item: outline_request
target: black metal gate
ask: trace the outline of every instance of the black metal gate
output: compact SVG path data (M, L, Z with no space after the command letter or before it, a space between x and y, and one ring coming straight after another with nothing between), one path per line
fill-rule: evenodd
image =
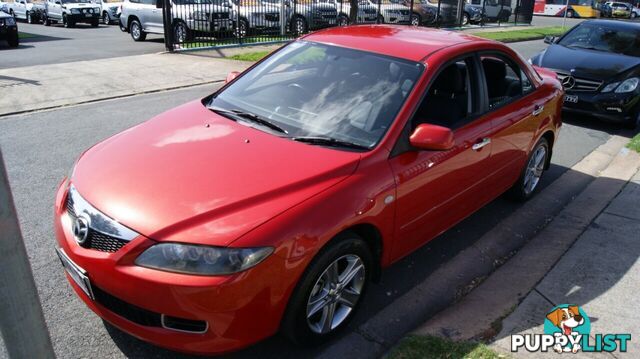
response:
M158 0L158 6L163 8L165 43L168 51L256 44L264 44L287 41L305 33L328 27L355 24L394 24L436 27L456 27L462 25L464 16L470 11L474 13L495 10L489 6L500 6L500 15L494 19L485 16L472 18L468 23L482 25L490 21L508 21L512 13L511 0L471 0L470 5L463 0ZM521 12L515 16L515 21L522 22L524 18L530 20L533 9L533 0L514 0ZM522 11L524 5L532 7L529 12ZM477 10L470 10L468 6L477 3L482 6L473 5Z

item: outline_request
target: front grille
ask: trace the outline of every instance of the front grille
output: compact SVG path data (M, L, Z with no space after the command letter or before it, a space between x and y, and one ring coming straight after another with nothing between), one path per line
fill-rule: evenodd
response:
M229 19L229 14L228 12L224 12L222 13L212 13L212 19L214 20Z
M572 75L565 72L554 70L557 74L558 79L562 82L566 90L572 91L593 92L598 90L603 83L603 81L596 81L578 77L572 77L575 79L575 83L571 88L566 87L564 80L568 77Z
M268 13L266 14L265 15L265 20L270 21L279 21L279 14L277 13Z
M90 228L88 236L86 241L80 245L85 248L92 249L104 252L108 252L112 253L116 252L129 242L127 241L101 233ZM73 203L70 196L67 196L66 208L72 223L76 220L77 216L73 208Z
M144 326L157 327L161 327L161 315L157 313L141 308L126 302L104 291L92 284L92 289L96 302L116 314L130 321Z

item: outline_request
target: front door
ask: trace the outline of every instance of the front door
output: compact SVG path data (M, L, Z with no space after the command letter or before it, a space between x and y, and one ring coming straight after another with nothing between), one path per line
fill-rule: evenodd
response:
M450 128L454 134L455 145L452 149L444 151L422 151L409 148L389 159L394 174L397 188L396 239L392 256L397 259L407 254L449 228L492 199L484 193L485 179L491 176L492 169L488 166L491 150L492 123L490 116L479 116L480 110L483 106L480 88L480 65L473 55L443 66L428 88L427 93L410 124L406 125L411 127L399 141L408 141L408 136L419 123L429 123Z

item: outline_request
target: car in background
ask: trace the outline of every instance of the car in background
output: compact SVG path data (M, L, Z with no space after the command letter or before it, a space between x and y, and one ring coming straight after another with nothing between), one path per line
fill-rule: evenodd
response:
M113 23L119 23L119 9L123 2L123 0L94 0L94 4L99 4L101 9L101 17L103 25L109 25Z
M402 4L400 0L379 0L369 0L369 5L374 7L377 11L379 5L380 11L380 23L395 24L406 24L410 23L411 19L411 12L410 8Z
M614 18L631 18L632 11L632 7L631 5L627 3L614 2L610 4L611 10L611 17Z
M636 17L640 16L640 8L636 7L637 6L632 5L631 14L630 13L630 18L633 19L638 18Z
M229 0L228 4L234 14L238 13L238 17L232 15L232 20L236 24L234 27L236 36L243 37L253 33L277 32L280 28L280 8L271 3L260 0Z
M609 121L617 122L631 128L635 127L640 119L640 24L633 22L606 20L587 20L577 25L559 38L547 37L544 42L549 43L549 47L529 60L535 65L547 68L556 72L561 80L565 89L564 110Z
M461 24L464 25L473 24L482 22L485 17L482 8L477 7L465 2L463 11Z
M334 4L319 2L315 0L262 0L280 8L284 2L285 7L284 11L290 31L295 34L304 34L311 30L316 30L337 25L338 12Z
M504 22L508 20L512 13L511 0L470 0L469 5L470 5L484 12L484 15L488 20L493 22L498 21Z
M427 0L404 0L403 5L411 8L412 12L410 20L411 25L416 26L425 25L429 26L435 24L437 20L437 7L435 7Z
M371 282L379 279L381 270L399 261L506 192L520 201L535 196L549 163L561 123L562 87L553 72L532 67L505 44L450 31L393 25L359 25L321 30L285 45L241 74L230 72L224 85L212 94L176 108L107 139L84 151L55 194L53 225L57 252L74 292L99 317L132 336L172 350L200 354L220 354L244 348L279 332L296 344L317 345L340 333L363 305Z
M44 0L12 0L6 3L6 11L17 19L24 20L29 23L38 23L42 20L45 9Z
M75 27L79 23L84 23L89 24L93 27L98 27L100 20L100 7L89 0L47 0L45 3L45 11L43 23L46 26L57 23L62 23L67 28Z
M10 47L14 48L19 46L18 26L14 17L11 15L3 11L0 11L0 41L6 41Z
M366 0L358 0L357 16L356 23L361 24L372 24L378 22L378 17L377 6L372 5ZM338 13L337 26L344 26L349 25L351 21L350 17L351 11L351 0L318 0L319 3L324 3L329 4L335 7ZM383 19L382 15L380 15L381 22Z
M230 33L234 27L230 5L226 1L218 0L172 0L172 28L174 39L179 43L190 41L199 33ZM159 34L164 34L164 22L161 0L125 0L122 6L122 12L120 17L121 25L131 34L133 41L144 41L148 33Z

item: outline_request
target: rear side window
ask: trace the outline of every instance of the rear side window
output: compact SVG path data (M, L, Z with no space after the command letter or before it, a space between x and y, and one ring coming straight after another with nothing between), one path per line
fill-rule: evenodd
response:
M500 107L524 95L533 90L533 86L530 80L522 69L513 62L502 56L498 55L481 56L481 63L486 83L489 105L490 110Z

